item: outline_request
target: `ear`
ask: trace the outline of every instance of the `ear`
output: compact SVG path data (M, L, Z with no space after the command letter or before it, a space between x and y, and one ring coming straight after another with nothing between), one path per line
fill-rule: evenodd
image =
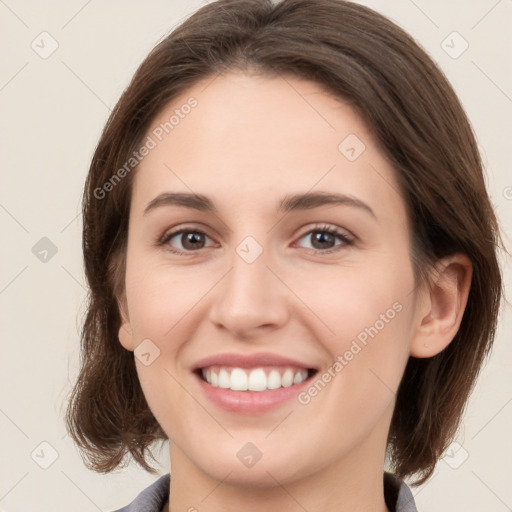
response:
M427 290L425 290L418 318L418 322L411 344L410 355L419 358L426 358L435 356L448 346L455 336L459 329L467 302L471 283L472 271L472 264L464 254L456 254L439 260Z
M119 329L118 337L121 344L126 350L131 351L135 349L131 324L129 318L126 298L123 293L123 297L117 300L121 318L121 325Z

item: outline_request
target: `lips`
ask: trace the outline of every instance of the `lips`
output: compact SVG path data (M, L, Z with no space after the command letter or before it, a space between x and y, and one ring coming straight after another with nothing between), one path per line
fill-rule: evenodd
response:
M224 354L219 354L207 357L198 361L194 367L194 370L197 370L214 366L222 366L244 368L255 368L268 366L272 367L285 366L301 369L310 369L317 370L309 364L280 355L269 353L259 353L250 355L244 354L226 353Z
M193 369L206 396L219 406L232 412L245 413L257 413L274 408L287 401L297 394L307 382L318 370L304 362L269 353L263 353L248 355L227 353L211 356L203 359L196 364Z

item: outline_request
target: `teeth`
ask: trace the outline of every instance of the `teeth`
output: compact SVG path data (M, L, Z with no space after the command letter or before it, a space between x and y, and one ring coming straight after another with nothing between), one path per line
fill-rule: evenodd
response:
M246 374L243 370L239 368L234 368L231 373L230 388L236 391L244 391L248 389L248 379Z
M263 391L267 389L267 379L265 373L263 369L255 369L250 372L249 376L248 389L252 391Z
M293 384L298 384L302 382L305 378L302 373L297 372L293 377ZM307 370L306 372L306 378L307 376Z
M268 389L276 389L280 387L281 387L281 377L278 371L276 370L272 370L269 374L267 378L267 382L266 385Z
M217 387L219 386L219 377L218 373L214 372L213 373L210 369L208 370L207 371L206 380L214 386Z
M230 388L230 376L226 370L225 369L221 369L219 374L218 387L226 389Z
M273 369L267 374L263 368L257 368L250 370L246 370L239 368L234 368L230 369L221 367L213 367L202 370L203 378L210 384L215 387L237 391L264 391L270 389L277 389L281 387L288 387L302 382L308 377L308 371L305 369L298 370L290 368L283 369L280 371Z
M292 385L293 384L294 376L293 372L291 369L287 369L281 379L281 383L283 387L288 387Z

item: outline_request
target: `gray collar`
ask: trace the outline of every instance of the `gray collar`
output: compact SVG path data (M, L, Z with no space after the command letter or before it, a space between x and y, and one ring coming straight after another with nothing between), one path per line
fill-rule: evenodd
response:
M161 512L168 498L170 486L170 474L168 473L159 478L139 494L132 503L114 512ZM410 489L405 482L396 477L393 473L384 472L384 490L386 505L392 512L417 512L415 501Z

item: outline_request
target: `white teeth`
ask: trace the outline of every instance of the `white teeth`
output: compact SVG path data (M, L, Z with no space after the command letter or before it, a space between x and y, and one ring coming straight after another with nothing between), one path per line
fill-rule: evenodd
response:
M292 370L291 369L287 369L281 379L282 385L284 387L288 387L292 385L293 383L294 375Z
M248 379L246 373L242 369L238 368L234 368L231 373L230 388L236 391L242 391L247 390L248 384Z
M221 369L219 375L218 386L222 388L226 389L230 388L230 376L226 370L225 369Z
M272 370L267 374L263 368L257 368L250 370L246 370L239 368L228 369L220 367L214 367L201 370L204 379L213 386L236 391L264 391L270 389L277 389L281 387L287 387L303 382L308 376L308 372L306 369L296 370L287 367L282 373L276 369Z
M276 389L280 387L281 387L281 377L278 371L276 370L272 370L269 374L267 378L267 388L270 389Z
M293 384L298 384L302 382L307 378L308 374L307 370L301 370L301 371L296 373L293 380Z
M249 376L248 389L252 391L264 391L267 387L267 378L263 369L255 369L250 372Z

